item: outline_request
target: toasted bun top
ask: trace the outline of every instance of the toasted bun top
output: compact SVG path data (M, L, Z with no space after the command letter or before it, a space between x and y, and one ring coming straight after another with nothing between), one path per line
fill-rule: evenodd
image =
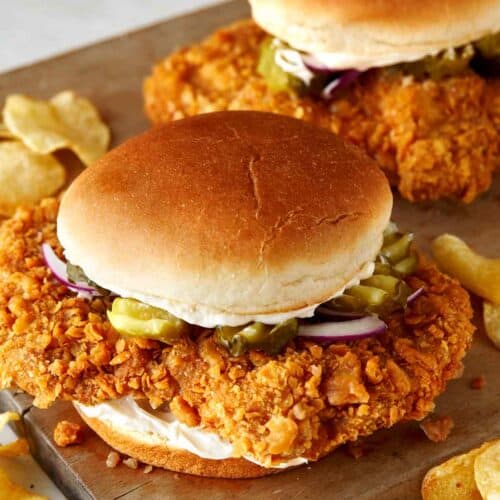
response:
M333 295L368 261L373 260L381 245L382 233L390 218L392 197L387 180L371 159L333 134L292 118L267 113L249 112L220 112L193 117L155 128L127 141L107 154L80 175L63 196L58 219L58 236L70 261L81 266L92 280L113 291L166 299L173 304L191 311L201 308L237 315L285 312L319 303Z
M413 0L250 0L253 17L262 28L298 49L313 53L325 52L380 57L389 60L390 53L397 57L392 63L415 59L447 48L459 46L496 32L500 29L500 2L494 0Z

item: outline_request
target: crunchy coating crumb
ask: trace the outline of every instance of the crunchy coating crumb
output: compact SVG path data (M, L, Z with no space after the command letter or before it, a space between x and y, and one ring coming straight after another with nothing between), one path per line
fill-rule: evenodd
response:
M284 93L272 93L256 71L259 45L267 34L251 21L241 21L216 32L201 43L177 51L155 66L151 76L144 81L145 111L153 123L165 122L201 113L231 109L250 109L280 113L309 121L338 133L351 142L364 148L381 166L392 183L404 197L412 201L452 198L468 203L490 187L493 170L499 166L500 98L500 80L486 80L471 71L453 78L434 81L429 79L420 81L396 71L370 71L332 102Z
M454 422L452 418L448 416L439 416L435 415L430 417L423 421L420 425L421 428L429 440L436 442L442 442L446 440L451 432L454 426Z
M139 464L139 462L134 458L133 458L130 457L123 460L123 464L127 466L129 468L134 469L134 470L138 468Z
M279 356L270 356L256 350L236 359L215 342L212 331L204 330L172 346L154 341L122 338L111 328L105 313L110 299L96 298L89 302L78 298L55 280L44 263L40 249L43 240L48 242L62 255L56 236L55 225L58 202L49 198L33 209L21 209L0 227L0 387L19 387L35 397L34 404L45 408L57 400L76 400L84 404L93 404L127 395L148 400L154 408L174 400L177 414L186 413L184 421L197 422L231 442L238 454L251 454L263 463L300 456L315 460L342 444L404 420L421 419L434 408L433 400L461 367L461 361L470 345L474 328L471 323L472 311L467 292L454 280L427 264L407 281L413 289L423 287L424 291L407 310L387 317L388 331L383 335L348 343L337 342L327 346L299 339L293 341ZM118 353L130 352L120 363L111 363Z
M152 465L146 465L143 470L144 474L150 474L153 470L154 469Z
M106 466L109 468L116 468L120 462L121 458L119 454L115 451L111 451L108 455L106 461Z
M473 389L478 390L482 390L486 385L486 380L484 376L480 374L480 376L473 378L470 383L470 387Z
M355 459L357 460L365 456L367 451L366 446L362 441L358 440L356 441L352 441L348 443L347 442L346 450L347 448L347 453Z
M54 430L53 436L55 444L61 447L65 447L82 443L84 439L84 426L78 423L71 422L66 420L61 420L63 421L58 422Z

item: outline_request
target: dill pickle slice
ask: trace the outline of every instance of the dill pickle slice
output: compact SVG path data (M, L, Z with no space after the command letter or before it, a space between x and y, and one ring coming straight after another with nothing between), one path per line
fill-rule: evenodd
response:
M363 301L366 307L375 306L382 304L388 297L390 295L384 290L370 286L359 285L355 285L346 290L344 294L347 295L353 296Z
M395 295L397 291L397 287L400 282L398 278L388 275L382 275L374 274L369 278L362 281L362 285L381 289L385 291L391 295Z
M259 52L259 59L257 67L257 71L265 80L269 88L274 92L278 92L283 91L301 93L305 90L305 85L300 79L284 71L275 61L276 49L285 45L271 37L267 37L261 44Z
M392 267L390 264L382 262L375 262L374 274L379 275L391 275L393 272Z
M500 32L483 37L474 43L474 47L476 48L483 58L488 59L500 59Z
M357 297L344 294L336 297L325 303L325 306L331 309L336 311L355 312L360 312L360 313L365 311L366 303L361 299Z
M496 77L500 76L500 32L482 38L473 44L477 52L476 56L473 60L473 68L481 74L487 76L491 76Z
M393 265L405 258L409 254L410 246L415 236L411 233L406 233L394 242L386 246L383 246L381 250L380 255L386 258Z
M408 276L416 271L418 266L418 260L415 255L411 255L401 260L392 266L393 271L399 276L402 277Z
M111 310L107 310L107 315L110 322L114 329L124 336L152 339L161 341L167 343L172 343L180 339L187 331L187 323L162 309L150 306L134 299L126 298L116 298L113 302Z
M433 56L427 56L414 62L400 64L399 66L405 73L409 73L418 77L429 77L433 79L438 79L459 74L463 72L468 68L474 53L473 47L469 44L461 47L448 49Z
M278 354L292 338L296 336L298 332L298 320L293 318L273 326L257 322L252 323L244 327L234 327L220 326L216 328L215 337L220 344L227 348L231 355L236 356L240 356L250 350L261 350L269 354Z

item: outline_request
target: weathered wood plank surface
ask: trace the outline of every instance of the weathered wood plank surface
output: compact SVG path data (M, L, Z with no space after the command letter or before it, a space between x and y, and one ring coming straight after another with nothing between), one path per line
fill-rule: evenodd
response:
M56 422L66 417L74 421L79 418L70 404L58 404L48 410L32 409L29 397L8 392L0 393L0 408L13 408L25 414L26 430L33 445L36 457L69 498L76 499L208 498L213 499L299 498L303 500L311 498L410 499L419 497L420 482L426 470L446 457L500 434L500 386L497 368L500 354L489 343L480 328L467 360L464 378L450 383L447 391L438 401L438 412L454 417L456 427L446 443L436 444L428 441L414 422L378 433L368 441L373 450L357 462L341 450L316 464L267 478L252 480L218 480L198 478L157 470L149 475L123 467L111 470L104 467L109 448L90 431L84 445L60 450L52 442L52 432ZM0 101L11 92L23 92L42 97L51 95L65 88L71 88L93 99L112 128L114 144L148 127L142 110L141 83L153 63L179 46L201 38L220 26L248 15L248 9L244 1L235 1L166 22L22 69L0 76ZM492 255L500 255L500 225L495 222L500 212L500 178L491 191L471 206L461 207L445 204L415 206L397 199L394 218L405 228L410 228L417 233L420 246L426 249L433 236L445 231L454 232L467 239L478 249ZM469 389L470 378L482 374L486 376L487 386L482 392Z

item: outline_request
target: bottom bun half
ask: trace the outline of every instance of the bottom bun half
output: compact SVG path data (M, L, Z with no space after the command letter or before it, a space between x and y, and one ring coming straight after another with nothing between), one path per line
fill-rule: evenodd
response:
M233 458L217 460L202 458L187 451L160 445L149 444L117 430L107 423L99 419L86 417L80 413L80 415L87 425L95 431L106 443L119 452L134 458L144 463L173 471L207 477L218 478L254 478L277 473L284 469L262 467L242 458Z

